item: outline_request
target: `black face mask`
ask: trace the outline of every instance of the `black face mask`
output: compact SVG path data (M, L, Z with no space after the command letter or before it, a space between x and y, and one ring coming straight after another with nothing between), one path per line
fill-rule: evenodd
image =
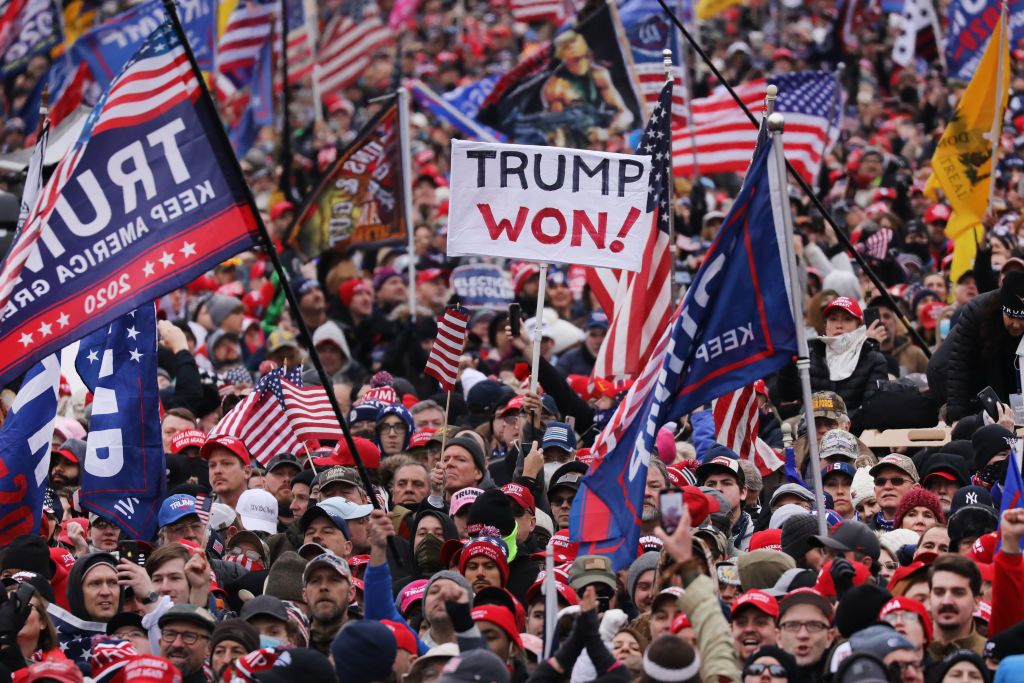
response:
M1004 483L1008 465L1008 458L997 462L991 462L980 469L977 473L976 477L982 481L990 488L994 485Z
M930 260L931 256L928 244L924 243L906 243L903 247L904 252L917 256L925 265Z

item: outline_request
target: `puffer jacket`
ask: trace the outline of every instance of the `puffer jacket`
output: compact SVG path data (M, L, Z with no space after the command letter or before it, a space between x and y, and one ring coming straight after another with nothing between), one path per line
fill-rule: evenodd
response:
M988 386L992 387L1002 402L1009 403L1009 394L1016 393L1016 373L1014 369L1016 349L1020 340L1008 333L1003 325L1000 292L996 290L981 295L965 307L956 327L957 332L950 349L947 364L947 422L952 422L981 409L976 398L978 392Z
M885 358L878 350L878 343L870 338L863 344L857 365L849 377L840 381L831 381L829 374L824 343L817 339L809 341L810 368L809 369L812 392L829 391L838 393L843 399L846 405L848 415L855 425L861 406L874 395L878 388L878 382L888 380L887 366ZM798 401L802 400L799 376L794 363L783 369L779 377L779 393L782 401Z

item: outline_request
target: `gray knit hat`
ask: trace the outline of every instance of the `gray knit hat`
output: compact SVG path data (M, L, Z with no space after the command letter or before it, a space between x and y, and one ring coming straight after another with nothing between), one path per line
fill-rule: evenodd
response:
M660 553L656 552L645 552L636 559L631 565L627 574L627 594L632 601L636 584L643 573L647 571L656 569L660 558Z
M441 570L432 575L427 583L423 594L424 600L429 593L434 582L439 579L447 579L454 582L467 591L469 598L471 604L474 597L474 592L470 583L460 574L454 571L448 570Z
M264 587L263 594L276 597L282 600L290 600L296 602L305 602L302 590L302 575L307 563L299 554L293 551L285 551L271 564Z

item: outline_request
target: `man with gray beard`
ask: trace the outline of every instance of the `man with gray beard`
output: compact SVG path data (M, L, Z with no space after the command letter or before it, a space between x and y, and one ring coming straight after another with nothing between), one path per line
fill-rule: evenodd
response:
M660 492L668 486L670 481L666 465L658 457L652 456L649 463L643 504L641 530L643 535L653 534L655 528L660 524Z

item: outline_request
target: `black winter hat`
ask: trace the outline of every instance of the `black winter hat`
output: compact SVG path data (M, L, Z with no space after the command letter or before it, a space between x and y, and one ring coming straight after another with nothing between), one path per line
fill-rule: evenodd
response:
M487 461L482 448L477 440L473 436L461 436L448 440L445 445L445 449L455 445L463 448L470 453L476 467L485 476L488 471Z
M247 651L251 652L259 648L260 642L260 633L256 628L244 620L236 618L226 620L217 625L212 634L210 647L213 651L219 643L226 641L236 642L244 647Z
M1003 280L1000 290L1000 300L1003 314L1011 318L1018 319L1024 319L1024 272L1015 271L1006 274Z
M487 413L492 415L498 406L508 401L515 393L510 387L494 380L483 380L474 385L467 394L466 401L467 408L470 413L477 414Z
M835 624L840 633L844 638L848 638L854 633L878 622L878 613L893 596L886 589L874 583L869 582L861 585L852 587L846 591L836 607L835 616Z
M513 532L516 524L509 499L504 492L499 489L488 489L481 494L470 504L467 528L470 536L492 536L494 532L489 532L488 527L495 528L500 532L500 537L504 538Z
M23 535L14 538L7 547L0 565L0 571L6 571L12 569L27 571L43 576L48 580L52 579L55 573L55 568L52 564L48 546L43 538L37 535Z
M799 514L791 517L782 524L781 544L782 550L798 562L802 561L806 553L814 547L810 544L810 540L818 531L817 518L810 514Z
M984 651L984 656L1000 659L1010 656L1024 654L1024 622L1019 622L1013 626L991 637L986 644Z
M986 466L996 454L1010 449L1012 441L1016 438L1014 434L1006 428L998 424L991 424L983 427L975 432L971 438L974 454L973 470L977 471Z

